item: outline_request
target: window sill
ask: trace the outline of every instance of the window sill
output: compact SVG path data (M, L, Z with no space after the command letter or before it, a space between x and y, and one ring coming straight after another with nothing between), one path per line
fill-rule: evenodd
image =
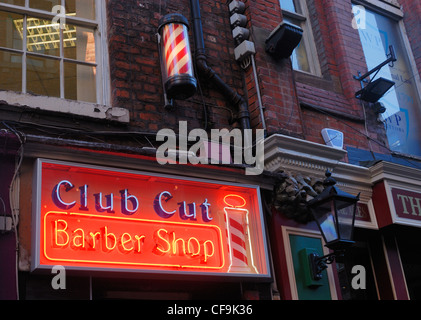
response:
M338 94L343 94L343 92L339 81L335 81L332 79L328 79L321 75L314 74L306 72L299 70L294 70L295 81L308 85L328 91L332 91Z
M63 99L54 97L50 97L6 91L0 91L0 102L10 105L24 107L46 111L65 113L73 115L95 118L95 119L108 120L124 123L128 123L130 119L128 110L121 108L115 108L97 104Z

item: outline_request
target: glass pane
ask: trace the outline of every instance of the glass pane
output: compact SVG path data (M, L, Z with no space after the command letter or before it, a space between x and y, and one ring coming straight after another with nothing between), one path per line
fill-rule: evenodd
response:
M320 222L320 225L322 229L324 232L326 239L327 242L330 242L335 240L338 239L338 236L336 232L335 226L335 222L332 215L325 215L324 217L325 219Z
M302 40L294 51L291 57L292 61L293 67L295 70L299 70L307 72L310 72L310 68L306 49L304 40Z
M295 0L280 0L280 5L283 10L287 10L291 12L298 12L296 11L296 7L294 1Z
M31 8L52 12L54 6L59 5L61 5L61 0L29 0L29 7Z
M4 51L0 51L0 75L1 73L0 82L0 90L6 90L15 91L19 92L22 91L22 55L8 52Z
M73 63L68 63L64 62L65 94L65 98L68 99L95 103L97 102L96 93L96 68L91 66L81 65Z
M66 26L66 30L64 30L64 57L70 59L87 62L94 63L96 62L95 40L94 31L91 29L80 27L78 27L67 24Z
M74 16L82 18L90 19L95 20L95 1L93 0L66 0L65 3L66 14L70 16Z
M332 212L334 212L333 201L329 201L320 205L316 208L312 210L318 223L323 231L325 237L327 242L330 242L338 239L338 235L336 231L335 225L335 221Z
M291 56L292 65L294 70L299 70L307 72L311 72L306 48L304 39L305 35L303 35L303 37L301 41L294 51L292 55ZM299 22L289 18L285 17L284 16L284 20L288 22L301 27L300 23Z
M31 52L49 55L60 56L60 30L58 22L53 24L51 20L28 17L27 20L27 48L28 52Z
M397 84L385 94L379 101L383 103L386 108L386 112L380 116L385 124L387 134L390 148L394 151L406 154L421 156L421 104L415 81L398 23L393 20L366 9L365 16L365 26L358 29L367 65L369 71L387 59L390 44L394 46L397 59L393 66L387 65L381 69L376 78L382 77L393 81ZM354 10L356 17L358 16L357 10Z
M25 0L0 0L0 3L4 3L20 6L25 6Z
M47 96L60 97L60 64L59 60L36 57L32 56L27 56L27 92Z
M337 206L337 215L340 237L342 239L347 240L351 240L352 235L353 215L354 205L350 205L347 203L338 201Z
M7 12L0 11L0 46L3 47L16 49L21 50L23 48L22 44L23 34L22 36L23 24L23 15L15 14Z

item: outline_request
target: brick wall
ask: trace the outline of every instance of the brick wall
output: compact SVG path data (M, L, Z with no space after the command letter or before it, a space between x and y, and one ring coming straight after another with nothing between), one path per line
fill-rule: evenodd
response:
M307 3L312 30L315 41L320 68L322 73L321 77L292 71L290 61L286 59L277 62L264 52L264 41L269 34L282 20L282 14L278 1L247 1L254 41L258 50L256 57L268 130L268 134L281 133L301 137L308 140L324 144L321 133L322 129L328 127L343 131L345 135L345 145L383 153L387 151L387 140L383 125L377 122L375 116L368 108L364 108L360 101L355 98L355 94L360 88L360 83L352 77L360 71L366 73L367 69L358 31L352 28L352 12L351 1L322 0L324 1L307 0ZM260 14L263 6L268 8L264 14ZM371 125L366 128L364 124L365 118ZM370 144L367 135L375 142ZM305 105L310 105L317 108L306 108Z
M267 129L268 134L280 133L303 138L302 127L302 120L294 84L293 73L290 61L285 59L280 61L274 59L265 52L265 40L276 26L282 21L282 15L278 0L262 1L252 1L246 0L246 12L249 18L249 24L252 34L252 40L255 44L256 48L256 61L258 77L260 85L262 100L265 109L265 113ZM250 99L249 103L251 109L256 109L256 102ZM248 70L247 77L249 80L253 76L251 70ZM257 125L255 120L254 124Z
M408 36L413 52L414 57L417 67L419 73L421 73L421 22L420 18L421 14L421 1L402 0L400 1L405 13L404 23Z
M281 133L324 144L321 134L322 129L328 127L345 132L345 145L387 154L387 140L383 125L377 121L373 112L354 97L361 84L352 77L359 71L365 73L367 69L358 31L352 28L352 9L350 0L307 0L308 9L322 75L318 76L293 71L289 59L275 60L265 52L265 41L269 34L283 19L278 0L244 0L251 38L256 47L256 65L268 134ZM166 14L176 12L182 13L191 23L190 0L175 1L131 0L125 1L109 0L108 4L112 91L113 106L128 108L131 114L131 124L141 130L155 132L163 128L176 128L179 121L188 121L190 128L229 128L233 126L230 121L235 110L212 85L199 77L200 89L197 94L185 101L177 101L173 111L164 110L164 104L156 36L159 19ZM228 6L229 0L201 0L200 4L208 63L227 84L248 100L253 128L262 128L252 67L242 70L235 60L233 52L235 46L230 27ZM421 33L415 31L420 29L421 2L402 0L406 12L405 23L414 52L417 65L421 71ZM189 29L191 44L194 53L193 29Z
M146 131L155 132L163 128L176 128L179 121L188 121L190 128L204 128L207 123L207 128L230 128L230 121L232 117L232 108L216 90L202 79L198 79L200 84L200 90L190 99L183 101L176 101L174 110L170 111L165 110L157 45L156 34L160 18L169 13L177 12L183 14L192 26L189 0L177 1L155 1L151 0L139 1L130 0L126 1L110 0L108 4L111 76L112 86L112 102L115 107L129 108L131 117L131 125ZM205 44L207 51L208 63L221 77L228 84L243 95L243 75L239 67L233 58L233 41L230 29L228 6L222 1L200 1L203 24ZM189 28L190 42L194 55L193 29Z

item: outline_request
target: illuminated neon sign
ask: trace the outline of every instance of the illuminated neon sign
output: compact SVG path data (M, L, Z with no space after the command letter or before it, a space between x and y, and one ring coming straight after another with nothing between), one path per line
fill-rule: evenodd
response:
M35 170L33 232L33 253L32 270L48 269L55 265L62 265L70 269L126 272L210 274L229 276L269 277L269 271L264 227L258 187L230 184L121 170L38 159Z

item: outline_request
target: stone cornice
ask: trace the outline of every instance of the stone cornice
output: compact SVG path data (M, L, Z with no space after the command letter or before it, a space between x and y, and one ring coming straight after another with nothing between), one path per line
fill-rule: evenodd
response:
M330 170L341 189L352 194L357 194L361 192L361 200L366 203L371 199L372 193L372 188L371 173L368 168L352 165L343 161L347 153L345 150L334 148L300 139L282 135L274 135L266 139L265 144L265 169L272 172L276 172L283 171L293 175L300 174L323 179L325 174L326 170Z
M298 172L322 176L323 177L326 170L328 169L332 171L345 156L347 154L345 150L334 148L300 139L279 134L275 134L266 139L265 144L265 169L269 171L275 171L281 169L285 171Z
M371 183L374 184L380 181L385 180L408 184L414 186L421 187L421 170L410 167L405 166L398 164L387 162L382 161L369 168L371 179Z

